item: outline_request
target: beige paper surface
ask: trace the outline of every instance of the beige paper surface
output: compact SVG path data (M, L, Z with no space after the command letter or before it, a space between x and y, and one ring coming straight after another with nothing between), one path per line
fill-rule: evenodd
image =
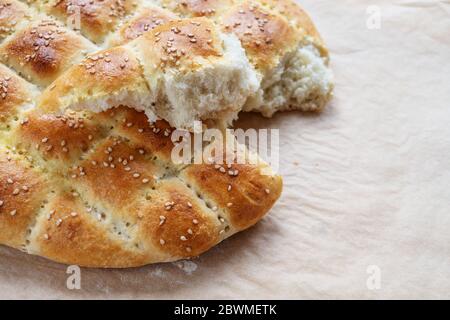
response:
M269 216L255 227L226 241L198 259L172 264L162 264L127 270L98 270L82 269L81 290L67 290L67 267L0 246L0 298L224 298L274 298L278 299L329 298L450 298L450 2L445 0L302 0L302 4L311 14L330 49L336 80L335 98L329 108L320 116L306 116L300 113L285 113L268 120L255 115L244 115L239 125L246 127L281 128L281 171L285 180L284 194ZM368 5L376 5L381 11L381 29L368 29ZM369 272L380 271L380 289L370 290Z

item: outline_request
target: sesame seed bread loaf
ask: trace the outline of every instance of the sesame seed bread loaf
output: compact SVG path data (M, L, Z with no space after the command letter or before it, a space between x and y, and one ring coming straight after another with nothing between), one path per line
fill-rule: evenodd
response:
M110 50L98 52L84 60L80 65L71 67L62 78L56 80L44 94L40 108L48 112L57 112L69 109L99 111L122 105L145 111L150 119L162 118L168 121L173 127L190 129L194 120L214 120L226 126L236 119L240 111L257 111L268 117L279 111L299 109L305 111L318 111L324 108L331 96L333 87L332 74L328 66L328 53L318 32L305 12L294 1L250 0L161 0L137 5L141 9L118 25L116 30L106 37L103 46L122 46L142 67L134 71L136 79L130 80L122 73L113 72L118 66L112 67L112 74L105 73L104 62L97 71L97 64L93 61L104 57ZM82 79L92 78L87 82L97 82L120 83L124 86L119 90L108 90L109 84L104 89L102 84L82 88L76 85L82 70L85 75ZM133 89L135 80L139 82L137 90ZM141 90L146 83L148 90Z
M320 110L330 98L332 87L327 50L308 16L292 1L185 0L181 1L151 0L0 0L0 231L0 243L59 262L91 267L131 267L197 256L235 233L249 228L265 216L281 194L283 180L262 161L255 164L174 164L171 155L174 145L170 137L174 127L189 128L193 119L218 120L230 125L240 110L257 111L269 116L280 109Z
M101 48L96 42L102 29L85 29L83 35L66 27L58 17L50 15L45 6L35 2L30 5L12 0L0 0L0 17L20 11L25 13L14 15L18 20L0 19L2 33L0 65L0 244L64 263L90 267L115 267L122 268L195 257L230 236L253 225L267 213L279 197L282 186L281 178L275 174L267 174L269 169L266 164L234 164L229 167L206 163L202 165L180 165L172 162L171 153L174 145L171 139L172 126L161 120L149 125L149 119L144 113L125 107L96 113L89 111L76 112L70 110L58 115L44 112L37 108L37 102L43 100L42 92L54 81L63 81L67 70ZM99 73L120 73L133 90L148 90L142 66L128 46L106 49L103 60L98 61ZM116 83L94 80L84 75L81 68L76 83L81 89L112 91L123 87Z

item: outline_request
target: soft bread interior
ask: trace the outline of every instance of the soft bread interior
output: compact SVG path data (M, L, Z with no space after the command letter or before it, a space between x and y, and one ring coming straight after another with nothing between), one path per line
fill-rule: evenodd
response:
M317 48L311 44L300 44L296 50L285 55L278 66L267 74L263 80L261 86L256 95L249 98L244 108L245 111L258 111L267 117L271 117L275 113L279 111L295 110L308 111L318 111L322 110L331 97L333 88L333 75L327 64L328 57L322 57Z
M223 58L213 64L203 63L205 67L195 72L189 72L185 74L180 74L168 72L163 75L162 86L151 88L151 92L156 93L155 106L155 113L167 120L175 127L184 127L199 119L215 119L229 125L236 118L247 98L259 88L259 80L257 74L250 65L238 40L235 36L222 34L223 48Z

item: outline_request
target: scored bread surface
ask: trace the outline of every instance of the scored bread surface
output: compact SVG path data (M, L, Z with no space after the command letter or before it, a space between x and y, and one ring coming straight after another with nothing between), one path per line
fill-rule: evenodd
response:
M293 1L260 0L256 1L214 0L147 1L109 0L58 0L38 1L0 0L0 231L0 243L63 263L92 267L130 267L197 256L237 232L251 227L267 213L280 196L282 185L280 176L267 173L267 164L219 166L213 164L191 165L176 165L171 160L173 128L165 121L148 122L154 115L123 106L105 111L111 101L105 100L103 105L93 104L89 110L74 111L68 110L61 114L42 112L56 107L55 97L63 97L66 104L76 104L73 93L90 96L108 96L112 91L122 96L127 89L136 91L129 101L135 107L139 106L141 96L150 94L154 66L146 62L145 51L162 59L152 30L163 30L198 24L210 25L218 34L204 43L185 42L195 53L195 57L189 55L177 65L165 64L156 68L185 68L190 71L199 63L220 61L225 39L236 39L261 83L260 88L246 88L255 95L246 101L244 92L238 100L247 111L258 111L268 116L279 110L304 108L297 104L293 92L279 76L294 72L289 69L294 60L311 55L321 57L316 70L327 65L328 53L317 31L306 13ZM312 96L309 110L321 109L331 93L331 87L327 87L320 105ZM229 103L215 118L237 113L240 106ZM305 55L296 55L306 47ZM289 82L301 81L294 76Z

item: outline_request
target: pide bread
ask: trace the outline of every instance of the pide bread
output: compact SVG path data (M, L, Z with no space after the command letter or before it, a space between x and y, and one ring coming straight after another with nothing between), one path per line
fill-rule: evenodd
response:
M44 92L40 108L50 113L69 109L98 111L122 105L126 105L146 112L150 119L163 118L175 127L190 129L194 120L214 120L229 126L241 110L257 111L268 117L279 111L291 110L316 111L322 110L331 96L333 87L332 74L328 66L328 53L317 31L306 13L293 1L195 0L189 1L161 0L142 4L142 8L118 26L116 31L107 36L103 47L119 46L128 52L141 67L135 69L133 79L128 79L124 73L116 73L117 65L107 69L104 62L93 61L105 56L115 48L95 53L71 68ZM85 79L98 85L81 88L76 84L82 73ZM134 83L138 78L141 85L146 84L149 90L134 90ZM110 89L110 84L115 87L114 82L122 84L121 90ZM118 61L125 68L123 61Z
M194 120L212 120L229 126L241 111L257 111L268 117L278 111L296 109L307 111L321 110L331 96L333 87L326 47L308 16L294 1L182 0L178 1L104 0L0 0L0 231L0 243L59 262L90 267L113 267L122 268L195 257L236 233L252 226L265 216L281 195L282 179L263 161L240 164L217 164L208 160L201 164L178 164L171 161L174 144L171 136L176 127L191 129ZM249 151L247 157L258 158Z

